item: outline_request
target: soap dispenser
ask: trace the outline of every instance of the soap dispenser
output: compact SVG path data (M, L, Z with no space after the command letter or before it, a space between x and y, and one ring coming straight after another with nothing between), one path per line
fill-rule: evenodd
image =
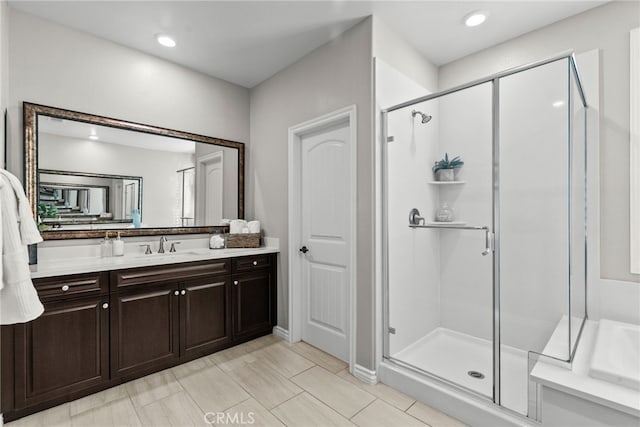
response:
M123 256L124 254L124 242L125 241L121 240L120 231L119 233L118 231L116 240L113 241L113 256Z
M104 257L103 258L112 256L112 244L109 238L109 232L105 232L105 237L101 243L101 257Z

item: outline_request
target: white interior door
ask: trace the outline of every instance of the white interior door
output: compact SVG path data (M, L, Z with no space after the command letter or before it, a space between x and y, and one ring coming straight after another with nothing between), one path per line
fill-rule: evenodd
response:
M220 163L210 163L205 166L205 192L206 196L204 204L205 204L205 213L204 224L219 224L222 217L222 180L223 182L222 168Z
M300 255L304 258L302 265L302 340L345 361L349 359L350 303L350 273L351 226L351 163L350 130L348 120L301 137L301 217L302 245L301 252L309 251Z
M206 225L219 224L223 216L223 153L222 151L199 157L197 162L196 169L197 182L196 191L197 195L196 200L196 224L201 225Z

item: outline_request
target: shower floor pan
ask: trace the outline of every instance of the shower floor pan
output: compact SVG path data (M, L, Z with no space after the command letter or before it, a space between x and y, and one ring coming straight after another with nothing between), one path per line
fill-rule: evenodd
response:
M393 358L491 398L493 387L493 346L491 341L482 339L444 328L438 328L413 344L392 356ZM502 380L502 406L525 415L527 411L527 387L528 381L527 352L503 345L501 354ZM483 378L478 377L482 374Z

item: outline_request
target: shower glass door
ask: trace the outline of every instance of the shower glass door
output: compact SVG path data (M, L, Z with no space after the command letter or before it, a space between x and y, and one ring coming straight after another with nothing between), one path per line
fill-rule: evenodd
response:
M578 94L569 57L559 60L504 77L499 80L499 230L499 274L501 341L501 395L500 404L521 414L528 413L529 353L568 362L584 317L585 279L585 159L584 107Z
M492 83L488 82L394 111L387 115L387 134L394 140L385 144L385 175L388 295L386 307L389 331L385 345L385 356L400 364L491 399L494 393L493 296L493 254L489 246L493 232ZM454 181L436 181L432 169L435 161L442 159L446 154L449 159L459 156L464 162L463 167L456 171ZM410 225L408 221L409 212L415 208L424 220L417 219L418 224ZM452 212L454 218L445 218L447 212Z
M406 367L486 397L510 411L538 419L537 386L531 373L538 361L571 362L586 318L586 222L587 106L573 57L566 55L499 73L485 79L429 96L414 95L413 100L392 106L383 115L383 187L384 327L384 357ZM460 156L465 163L452 181L436 182L430 168L446 155L450 158ZM442 213L452 212L454 217L444 222Z

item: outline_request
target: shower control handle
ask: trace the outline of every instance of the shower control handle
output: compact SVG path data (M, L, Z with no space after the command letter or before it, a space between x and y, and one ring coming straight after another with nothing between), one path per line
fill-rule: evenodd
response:
M485 233L485 249L482 253L483 257L491 253L492 249L492 245L491 243L492 239L491 237L491 233L488 227L484 227Z

